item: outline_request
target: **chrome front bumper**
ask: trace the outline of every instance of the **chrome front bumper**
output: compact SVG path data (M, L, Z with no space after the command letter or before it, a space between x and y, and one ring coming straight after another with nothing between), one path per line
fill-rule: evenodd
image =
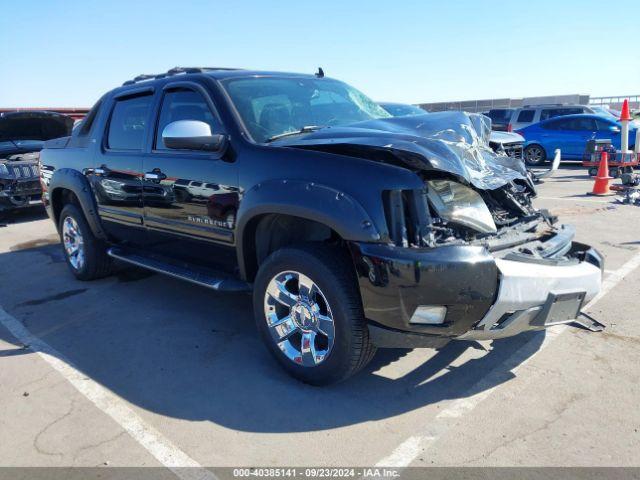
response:
M528 330L540 330L552 325L569 323L575 319L583 305L594 297L600 290L602 278L602 259L596 250L591 249L586 252L584 261L568 265L552 265L501 259L495 259L501 276L497 299L485 316L473 329L455 338L457 340L487 340L508 337Z

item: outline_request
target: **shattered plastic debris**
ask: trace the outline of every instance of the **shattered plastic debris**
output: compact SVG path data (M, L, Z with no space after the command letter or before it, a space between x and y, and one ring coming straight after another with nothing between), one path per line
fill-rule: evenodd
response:
M616 199L621 203L626 204L631 204L635 205L640 206L640 190L634 189L627 189L621 196Z

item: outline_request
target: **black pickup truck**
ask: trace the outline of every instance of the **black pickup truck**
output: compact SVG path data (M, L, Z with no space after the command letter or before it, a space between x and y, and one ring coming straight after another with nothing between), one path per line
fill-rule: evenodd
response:
M532 206L535 189L519 161L494 153L488 146L489 125L483 116L452 111L416 117L394 118L353 87L319 73L312 75L211 68L176 68L160 75L141 75L104 95L70 137L49 141L41 154L42 175L47 178L44 202L59 231L71 272L82 281L109 275L114 259L160 272L220 291L252 291L256 323L270 351L283 367L301 381L323 385L345 379L365 366L378 347L439 347L451 340L495 339L574 320L583 304L599 292L603 262L598 252L573 240L574 230Z

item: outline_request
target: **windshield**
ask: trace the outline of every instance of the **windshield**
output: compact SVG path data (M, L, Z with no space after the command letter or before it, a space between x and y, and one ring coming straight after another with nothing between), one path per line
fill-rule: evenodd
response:
M592 108L595 112L595 113L617 120L620 118L620 113L611 109L603 107L592 107Z
M343 125L366 120L391 117L388 113L365 95L347 84L331 79L257 77L225 80L223 84L246 127L255 141L264 142L276 136L292 132L309 131L309 127L320 127Z
M382 103L381 106L383 108L394 117L400 117L426 114L427 112L419 107L413 105L393 104L388 104Z

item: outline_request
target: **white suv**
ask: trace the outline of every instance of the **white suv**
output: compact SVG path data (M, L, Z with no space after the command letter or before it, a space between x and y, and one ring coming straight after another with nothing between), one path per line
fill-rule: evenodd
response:
M512 132L547 119L560 116L574 114L588 114L597 113L591 108L584 105L543 104L539 105L528 105L515 109L512 116L506 131Z

